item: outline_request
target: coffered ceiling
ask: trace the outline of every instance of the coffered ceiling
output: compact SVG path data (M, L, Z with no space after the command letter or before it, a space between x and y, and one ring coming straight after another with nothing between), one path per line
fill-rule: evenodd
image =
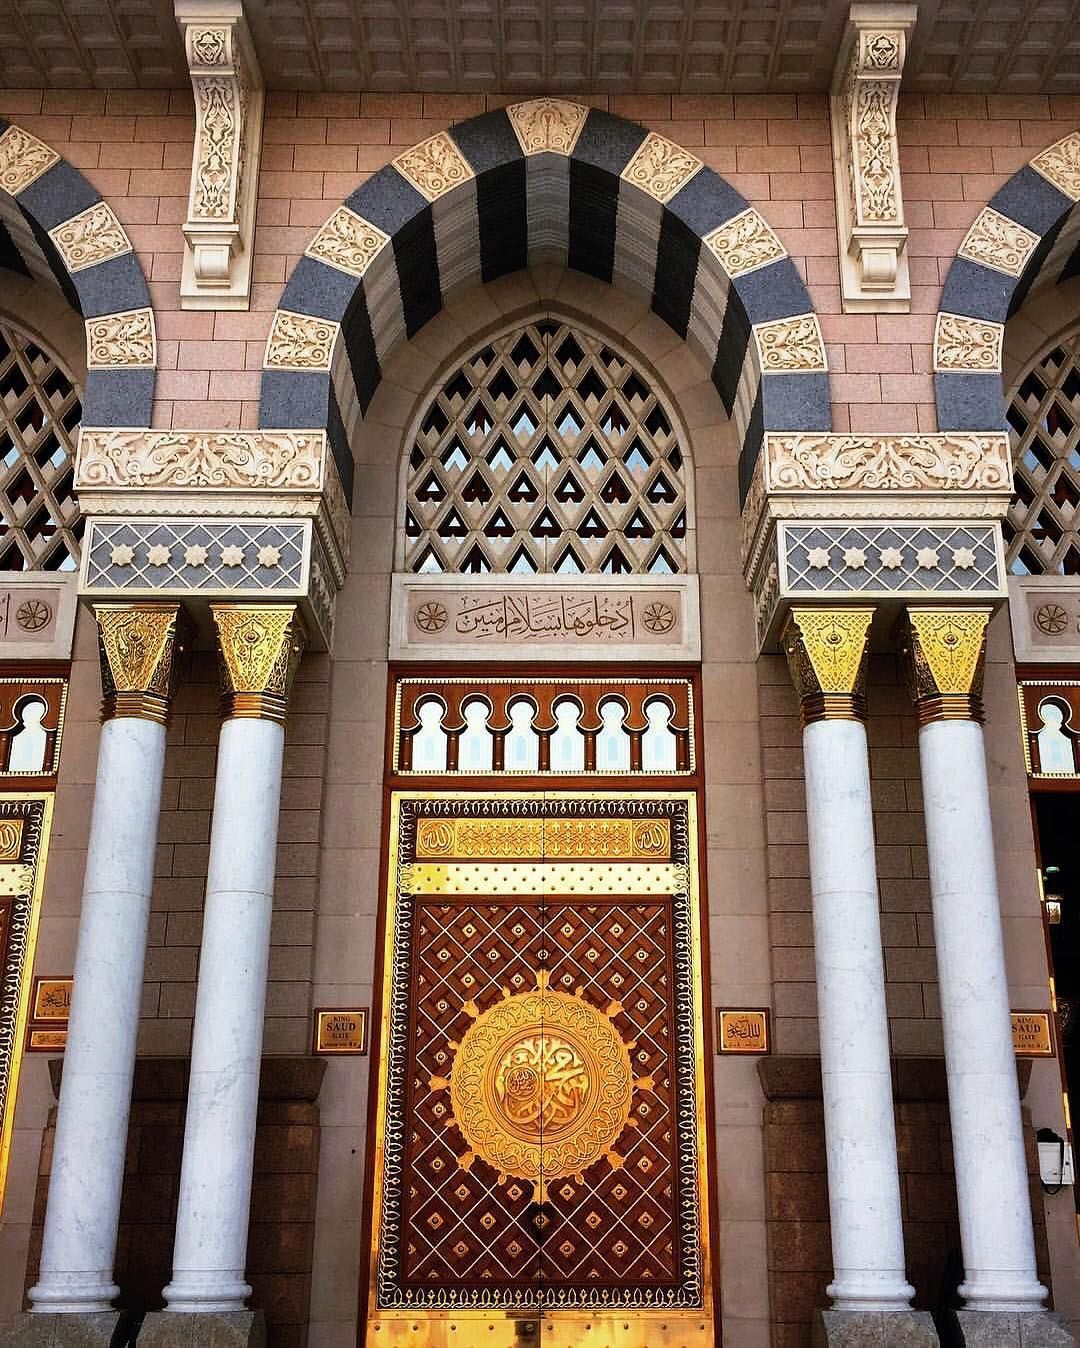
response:
M587 93L821 92L827 88L848 5L846 0L668 0L664 3L607 0L327 0L247 0L247 11L269 88L331 91L481 91ZM170 0L0 0L0 85L10 87L183 87L189 81ZM904 76L905 88L924 92L1080 93L1080 0L924 0Z

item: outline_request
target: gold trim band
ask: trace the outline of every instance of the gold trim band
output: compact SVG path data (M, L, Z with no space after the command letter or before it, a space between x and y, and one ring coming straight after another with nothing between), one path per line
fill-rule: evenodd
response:
M265 691L258 692L244 691L230 691L222 693L221 702L221 716L223 720L235 718L264 719L284 725L287 719L288 698Z
M170 711L170 697L143 690L116 690L103 695L100 719L102 724L117 718L132 718L145 719L163 725L168 723Z
M867 706L865 696L860 693L831 693L817 692L803 695L800 700L800 720L803 728L820 721L841 720L851 720L863 722L867 719Z
M947 720L970 720L981 724L985 720L982 699L977 693L944 693L920 697L914 700L919 726Z

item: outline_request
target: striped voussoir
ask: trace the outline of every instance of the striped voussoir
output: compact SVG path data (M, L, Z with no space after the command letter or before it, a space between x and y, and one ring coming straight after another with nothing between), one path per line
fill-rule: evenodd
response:
M650 292L653 310L708 361L716 388L742 436L741 489L745 492L766 430L827 430L831 427L828 379L819 325L799 273L767 223L733 188L691 152L629 121L561 99L533 99L471 119L408 150L365 182L324 224L296 266L284 292L262 375L260 427L328 427L343 482L351 496L350 433L369 405L390 352L440 311L448 294L464 280L490 281L539 261L556 261L602 280ZM332 348L324 343L329 325L340 325ZM324 321L305 329L303 316Z
M962 244L945 280L935 332L934 367L939 429L943 431L1001 428L1005 415L1001 355L1004 323L1033 295L1080 273L1080 132L1073 132L1038 154L1003 185L976 218Z
M85 424L138 427L150 425L156 365L156 345L149 293L144 274L122 224L85 177L52 148L22 128L0 118L0 265L58 288L87 325L88 349L92 348L82 401Z

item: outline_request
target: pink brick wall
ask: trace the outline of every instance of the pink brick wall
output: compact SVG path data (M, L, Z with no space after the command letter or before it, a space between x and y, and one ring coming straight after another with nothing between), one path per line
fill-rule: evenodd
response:
M54 146L86 174L127 226L150 282L161 347L156 423L163 426L255 426L259 377L268 325L288 273L321 222L362 181L411 144L459 120L512 101L495 95L268 95L261 174L251 313L180 312L178 288L192 138L190 92L0 91L0 111ZM1051 96L906 96L901 99L899 128L912 286L911 314L841 314L827 107L824 96L599 96L588 101L645 124L690 148L747 196L773 225L806 278L828 345L836 428L857 430L935 430L931 352L933 324L943 278L969 224L1003 181L1041 149L1080 124L1080 98Z

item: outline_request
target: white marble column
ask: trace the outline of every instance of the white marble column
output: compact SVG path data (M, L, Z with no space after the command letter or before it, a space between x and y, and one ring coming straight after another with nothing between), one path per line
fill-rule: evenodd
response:
M68 1032L50 1178L39 1279L29 1294L37 1313L106 1312L118 1291L113 1276L165 754L166 724L172 687L178 608L177 604L97 605L104 703L92 818L85 873Z
M224 721L219 744L208 877L204 917L172 1278L164 1293L169 1312L224 1312L240 1310L251 1290L244 1278L250 1205L287 700L303 640L295 605L231 605L212 607L222 665Z
M959 1290L969 1311L1039 1311L1047 1292L1038 1281L1016 1065L1012 1036L981 718L982 664L988 609L911 609L905 648L920 723L919 745L948 1091L965 1280Z
M821 1062L834 1277L827 1290L837 1312L908 1312L913 1290L906 1280L866 734L864 727L867 642L872 608L793 609L783 640L801 702Z

